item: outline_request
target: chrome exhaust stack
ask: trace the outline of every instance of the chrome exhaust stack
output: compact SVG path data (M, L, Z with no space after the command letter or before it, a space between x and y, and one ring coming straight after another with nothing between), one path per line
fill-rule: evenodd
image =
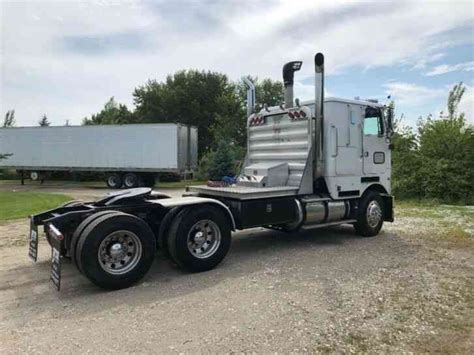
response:
M314 58L315 64L315 106L314 110L315 114L315 130L314 145L315 149L314 170L314 177L315 179L323 175L322 167L323 159L322 153L323 147L324 129L323 131L324 123L324 55L321 53L317 53Z
M242 81L244 82L247 87L247 117L248 117L253 113L255 109L256 99L255 93L256 91L255 87L253 83L249 78L244 76L243 78L242 76Z
M302 61L295 61L287 63L283 66L283 72L284 92L285 108L290 108L294 106L294 102L293 97L294 97L293 90L294 76L294 72L299 71L302 65Z

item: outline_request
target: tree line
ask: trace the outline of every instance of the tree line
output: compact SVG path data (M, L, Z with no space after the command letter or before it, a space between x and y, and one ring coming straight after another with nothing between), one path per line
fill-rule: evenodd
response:
M399 198L407 198L430 199L446 202L460 202L468 204L474 204L474 127L467 122L464 113L458 111L459 104L466 90L464 84L460 83L453 87L448 96L447 103L447 112L441 112L437 118L431 115L420 117L415 128L404 125L401 117L395 121L395 133L392 140L395 148L392 153L392 193Z

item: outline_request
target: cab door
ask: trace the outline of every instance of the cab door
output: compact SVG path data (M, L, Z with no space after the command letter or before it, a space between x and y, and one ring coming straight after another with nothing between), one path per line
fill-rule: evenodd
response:
M362 171L361 137L360 136L362 115L360 106L348 104L346 105L339 105L339 110L338 114L339 126L330 128L335 130L337 151L336 152L336 176L361 176Z
M385 173L390 163L390 151L385 139L383 118L381 110L378 108L366 107L365 116L363 120L362 131L363 170L365 175L380 175Z

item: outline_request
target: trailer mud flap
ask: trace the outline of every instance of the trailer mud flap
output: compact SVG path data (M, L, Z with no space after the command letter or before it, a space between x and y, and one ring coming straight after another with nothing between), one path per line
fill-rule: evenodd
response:
M37 261L38 249L38 230L36 225L34 224L32 218L30 221L29 247L29 251L28 254L31 260L35 262Z
M60 231L52 224L47 227L47 232L50 238L49 239L51 243L52 250L51 259L51 273L50 278L54 286L59 292L61 284L61 273L62 255L61 257L62 242L64 238Z

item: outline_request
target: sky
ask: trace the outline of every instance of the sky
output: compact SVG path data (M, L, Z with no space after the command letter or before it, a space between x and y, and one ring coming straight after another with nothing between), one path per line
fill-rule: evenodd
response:
M460 108L474 124L474 2L461 0L447 1L297 1L204 0L198 1L105 1L0 1L1 60L0 87L0 111L2 115L14 108L18 127L35 125L44 113L54 125L79 124L83 118L101 110L105 102L111 97L133 109L133 89L151 79L163 80L169 74L182 69L212 70L225 73L234 81L245 75L281 80L282 64L292 60L303 60L303 67L295 76L295 96L302 100L313 98L314 54L319 51L325 53L326 95L348 98L375 98L385 103L389 94L396 103L398 116L403 112L405 124L414 125L419 116L434 115L445 109L447 96L453 85L463 80L467 90Z

